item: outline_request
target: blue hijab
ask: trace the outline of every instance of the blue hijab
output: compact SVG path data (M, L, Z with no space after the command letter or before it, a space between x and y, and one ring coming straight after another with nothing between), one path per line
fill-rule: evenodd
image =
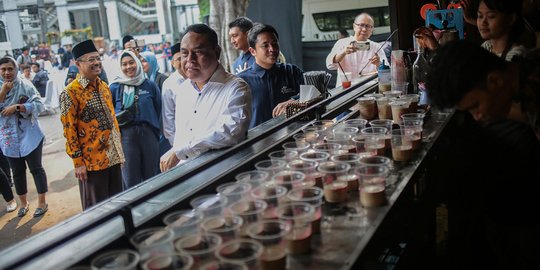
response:
M153 52L145 51L140 53L145 59L148 63L150 67L149 71L146 74L150 81L155 82L159 68L155 54Z

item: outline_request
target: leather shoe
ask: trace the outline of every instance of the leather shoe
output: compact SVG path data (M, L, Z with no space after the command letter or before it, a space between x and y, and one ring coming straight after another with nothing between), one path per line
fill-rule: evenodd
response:
M28 203L25 207L21 207L18 212L18 217L22 217L26 215L26 214L29 210L29 205Z
M46 203L44 208L36 208L35 212L34 213L34 217L38 217L43 215L44 214L48 211L48 203L47 205Z

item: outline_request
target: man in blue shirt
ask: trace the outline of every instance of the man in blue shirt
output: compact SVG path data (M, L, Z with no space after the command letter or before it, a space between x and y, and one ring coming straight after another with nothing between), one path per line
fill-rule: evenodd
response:
M247 70L237 75L248 83L252 90L252 118L250 122L250 128L254 127L268 120L285 113L287 104L295 101L298 97L300 86L303 82L303 71L296 66L291 64L287 64L277 63L280 51L279 50L278 35L276 30L272 26L256 23L248 33L249 50L256 60Z
M253 27L253 22L249 18L245 17L240 17L229 23L229 34L231 43L237 50L241 50L240 54L237 59L233 62L231 73L237 74L245 70L249 67L254 63L254 58L250 52L249 47L247 35L248 31Z

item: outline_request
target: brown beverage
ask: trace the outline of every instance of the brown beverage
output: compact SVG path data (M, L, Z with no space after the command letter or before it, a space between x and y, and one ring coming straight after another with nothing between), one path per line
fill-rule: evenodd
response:
M324 191L324 196L327 202L336 203L343 202L347 200L347 195L348 185L346 182L338 181L334 181L334 182L326 184L325 184L323 189Z
M309 230L302 230L303 235L294 235L294 237L290 238L287 239L287 245L289 254L302 254L307 253L310 251L311 245L311 231Z
M358 181L359 179L357 175L353 174L347 174L338 177L338 181L342 181L347 183L347 191L354 191L358 189Z
M384 205L384 204L386 200L385 194L385 190L384 186L380 185L369 185L371 186L366 186L362 188L360 188L360 201L363 207L375 207Z
M408 161L412 159L412 153L413 153L412 149L412 145L398 145L400 146L396 146L392 147L392 155L394 160L397 161Z
M286 253L284 248L280 245L274 245L272 246L265 246L263 254L260 261L262 270L275 270L286 269Z

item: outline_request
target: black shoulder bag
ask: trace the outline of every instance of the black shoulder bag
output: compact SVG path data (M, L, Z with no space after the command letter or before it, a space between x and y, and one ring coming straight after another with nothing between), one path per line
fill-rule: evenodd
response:
M120 127L124 127L129 125L133 123L136 117L138 110L138 104L137 106L138 100L139 90L137 87L135 90L134 102L129 108L124 108L124 104L122 104L122 109L116 115L117 122ZM120 95L123 103L124 84L120 84Z

